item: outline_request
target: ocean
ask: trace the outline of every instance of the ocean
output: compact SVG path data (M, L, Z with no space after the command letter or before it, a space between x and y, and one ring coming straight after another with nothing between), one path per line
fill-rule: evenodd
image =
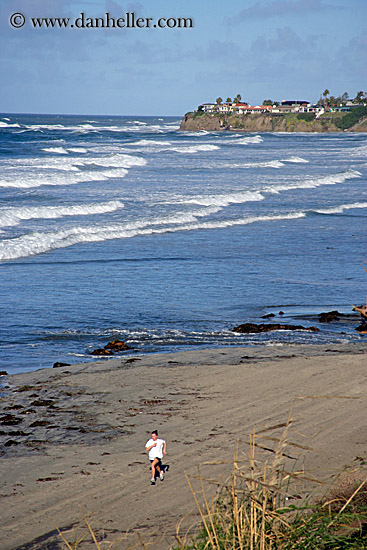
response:
M131 348L125 355L240 345L260 345L279 346L291 343L328 344L366 340L355 329L360 320L351 308L366 301L367 274L363 268L366 259L367 169L367 135L354 133L322 134L292 134L192 133L179 131L180 117L114 117L1 114L0 119L0 366L10 374L50 367L57 361L76 363L97 359L90 352L114 339L124 340ZM319 327L320 332L280 331L254 335L235 334L231 329L242 322L264 322L263 315L275 313L271 321ZM334 323L319 323L318 313L335 309L347 315Z

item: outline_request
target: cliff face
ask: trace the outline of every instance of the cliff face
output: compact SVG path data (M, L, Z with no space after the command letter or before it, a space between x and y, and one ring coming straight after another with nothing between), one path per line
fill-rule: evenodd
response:
M240 131L253 133L276 132L341 132L340 128L335 125L332 120L324 119L320 118L309 121L299 119L296 114L276 115L267 114L227 115L187 113L183 118L180 126L180 130L193 131L198 131L202 130L211 131ZM366 119L364 123L360 121L347 131L353 131L366 132L367 124Z

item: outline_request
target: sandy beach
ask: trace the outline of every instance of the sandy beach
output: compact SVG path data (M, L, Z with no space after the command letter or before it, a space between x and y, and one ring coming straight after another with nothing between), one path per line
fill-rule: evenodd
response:
M367 458L367 379L366 362L367 344L362 341L355 344L320 346L289 345L229 348L112 359L15 375L7 377L10 387L3 391L1 399L1 417L2 484L1 497L3 550L27 550L64 548L55 526L61 529L70 543L82 535L87 536L78 548L94 548L82 515L87 516L104 549L114 542L114 548L126 548L139 542L139 537L153 550L164 549L175 543L176 525L182 517L188 526L198 518L185 475L194 476L200 463L207 461L231 460L237 440L245 450L249 433L284 423L294 402L292 430L295 440L315 450L304 452L292 451L307 470L322 477L327 469L339 469ZM149 462L144 447L154 428L167 442L166 479L150 486Z

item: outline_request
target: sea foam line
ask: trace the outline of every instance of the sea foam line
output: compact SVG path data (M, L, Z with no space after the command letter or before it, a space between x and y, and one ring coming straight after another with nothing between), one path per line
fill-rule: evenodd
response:
M40 149L42 150L42 151L55 154L60 154L67 155L68 153L68 151L62 147L48 147Z
M106 226L82 226L51 232L36 232L12 239L0 241L0 260L11 260L47 252L53 250L67 247L82 243L100 242L109 240L130 238L138 236L148 236L154 234L161 234L185 231L225 228L238 225L244 225L261 222L296 219L305 217L306 212L298 212L281 215L259 216L251 216L234 220L198 221L197 217L203 217L214 211L206 208L199 211L170 216L166 218L123 224L117 224Z
M264 187L261 191L263 192L278 193L282 191L294 190L299 189L310 189L325 185L332 185L339 184L343 183L349 179L359 178L362 174L355 170L348 170L338 174L333 174L317 178L312 178L308 180L300 180L299 182L286 184L278 184L271 186Z
M195 204L199 205L225 207L231 204L240 204L248 202L264 201L264 197L259 191L245 191L243 192L237 192L224 194L212 195L201 195L190 197L178 197L172 201L167 201L170 203Z
M220 146L209 144L199 144L195 145L172 146L166 149L171 152L171 151L176 152L182 154L191 154L204 151L211 151L218 150Z
M356 203L348 204L344 204L339 206L331 207L327 209L317 209L313 210L314 212L322 214L338 214L342 213L346 210L357 209L363 209L367 208L367 202L358 202Z
M22 188L21 189L38 187L46 185L54 186L69 185L85 182L94 181L102 181L109 178L120 177L125 177L128 173L128 169L134 166L144 166L147 162L144 158L125 154L116 154L109 156L84 158L86 157L66 158L65 156L53 158L15 161L14 166L9 163L5 167L8 171L9 176L4 176L0 181L0 187ZM98 171L98 167L104 168Z
M0 227L8 227L16 225L22 220L41 219L55 219L67 216L84 216L114 212L124 207L124 204L120 201L109 201L104 203L63 206L20 207L0 208Z

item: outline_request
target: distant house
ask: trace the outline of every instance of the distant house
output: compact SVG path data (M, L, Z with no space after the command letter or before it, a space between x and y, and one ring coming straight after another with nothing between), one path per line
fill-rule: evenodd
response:
M288 106L294 106L298 105L305 106L310 105L310 102L305 100L282 100L281 103L281 105Z
M219 104L215 106L215 111L220 113L229 114L227 113L232 113L233 111L232 103L222 103L224 104Z
M307 112L303 110L311 106L311 105L308 101L304 100L282 100L281 105L275 106L274 107L272 112L275 113L282 113L282 114L286 113Z
M234 113L241 114L255 114L272 113L276 114L297 113L314 113L318 118L324 111L324 107L319 105L312 104L305 100L282 100L281 105L262 105L252 106L245 102L223 103L204 103L198 106L196 111L214 114L230 114ZM338 108L338 110L350 110L353 106L348 106ZM352 104L355 108L358 105Z
M198 106L197 111L200 112L214 112L216 107L217 107L217 104L209 103L203 103L203 104Z
M268 105L255 106L245 105L236 105L237 112L243 114L258 114L270 112L272 111L273 107Z
M299 112L304 113L314 113L316 114L325 112L324 111L324 107L319 105L309 105L305 106L301 106Z

